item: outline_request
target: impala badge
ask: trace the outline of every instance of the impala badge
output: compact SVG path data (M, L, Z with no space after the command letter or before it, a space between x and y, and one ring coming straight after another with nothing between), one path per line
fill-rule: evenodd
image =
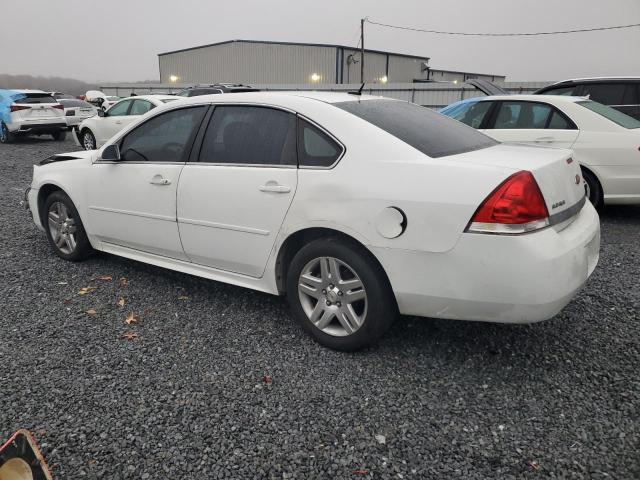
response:
M553 204L552 205L552 209L555 209L562 206L566 204L565 200L562 200Z

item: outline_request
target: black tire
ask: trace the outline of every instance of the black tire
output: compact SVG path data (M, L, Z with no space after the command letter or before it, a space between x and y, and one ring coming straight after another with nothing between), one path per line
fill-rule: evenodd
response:
M582 175L585 182L585 191L588 198L595 208L600 209L603 205L603 195L602 188L597 178L589 171L585 169L582 169Z
M76 208L70 198L63 192L59 190L52 193L47 197L41 210L42 222L49 242L55 253L60 257L69 261L81 261L91 255L94 251L90 244L81 220ZM62 247L57 244L53 236L54 234L52 224L49 220L49 214L51 207L58 203L63 204L66 209L68 217L73 220L72 226L76 228L73 231L75 242L75 247L71 250L69 244L63 244ZM61 224L57 223L58 227Z
M321 344L332 349L347 351L354 351L373 345L389 328L398 315L396 301L386 276L373 256L356 243L338 238L329 238L317 239L302 247L295 255L289 265L287 274L286 293L294 316L304 329ZM360 314L362 318L359 328L342 336L326 332L330 329L339 329L343 328L337 317L333 318L328 329L320 329L310 319L305 310L320 308L325 311L324 305L332 305L325 310L342 306L339 301L333 304L327 302L348 298L345 296L328 298L324 286L317 286L317 295L324 295L315 303L315 307L310 304L316 300L306 296L302 301L298 288L301 273L321 257L330 257L339 260L341 269L347 268L346 273L351 269L360 280L366 294L366 304L350 304L362 309ZM338 295L348 295L349 293L338 290Z
M60 131L52 134L53 139L56 141L64 141L66 138L66 131Z
M8 131L8 129L6 125L2 122L1 124L0 122L0 143L6 144L11 143L15 140L15 135Z
M94 134L88 129L84 129L81 133L80 137L80 141L82 145L85 150L92 150L96 149L96 140ZM89 148L89 144L93 146L93 148Z

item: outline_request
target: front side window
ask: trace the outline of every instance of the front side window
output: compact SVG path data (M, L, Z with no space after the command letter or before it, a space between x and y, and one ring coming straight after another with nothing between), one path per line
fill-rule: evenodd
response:
M119 116L123 116L127 115L130 106L132 102L131 100L125 100L117 103L107 110L107 114L106 116L110 117Z
M298 146L298 157L300 166L319 167L329 167L335 163L341 155L343 150L341 146L324 132L305 120L299 119Z
M412 103L395 100L374 100L356 100L332 104L380 128L430 157L435 158L463 153L493 146L499 144L495 140L453 119Z
M633 129L640 128L640 120L627 115L626 114L608 106L592 101L582 101L576 103L582 106L623 127L629 129Z
M204 137L199 160L203 162L221 164L276 165L296 165L296 115L280 110L266 107L242 106L216 106Z
M500 105L493 128L498 129L544 129L547 123L547 120L553 111L551 105L531 102L505 101Z
M130 115L142 115L146 113L155 107L151 102L144 100L136 99L138 100L134 100L131 108Z
M144 122L124 137L120 145L121 157L122 161L149 162L184 162L189 154L197 130L206 111L206 106L199 106L169 111L156 116Z
M490 101L464 101L445 108L440 112L449 117L459 121L476 129L480 127L488 112L492 104Z

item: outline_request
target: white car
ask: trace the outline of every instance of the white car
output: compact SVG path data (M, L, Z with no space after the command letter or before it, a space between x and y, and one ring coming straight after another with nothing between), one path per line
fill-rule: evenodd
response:
M170 95L146 95L128 98L120 101L114 105L105 112L98 110L98 115L85 120L81 122L78 128L78 144L88 150L92 150L100 147L108 140L139 117L151 110L173 100L178 100L178 97Z
M612 108L581 97L572 97L556 95L511 95L507 96L493 96L469 99L449 105L440 112L473 127L502 142L515 142L535 145L570 148L574 151L574 157L581 165L588 197L594 205L609 204L640 204L640 121Z
M85 119L98 115L98 109L89 103L85 101L77 99L58 99L59 103L63 106L64 110L65 118L68 128L75 128Z
M599 261L599 216L585 197L579 167L566 150L503 145L471 128L425 108L402 101L342 93L294 92L199 96L175 102L154 110L113 137L102 149L54 156L37 165L26 198L37 227L44 230L56 255L75 262L98 250L191 274L288 297L295 317L321 344L350 351L368 345L384 333L398 313L431 317L513 323L537 322L555 316L583 286Z
M101 91L95 90L90 90L85 93L84 99L88 102L105 111L120 100L123 98L116 96L108 96Z
M56 140L61 141L65 139L67 126L62 105L48 93L40 90L1 90L0 95L0 143L10 143L20 136L37 135L50 135Z

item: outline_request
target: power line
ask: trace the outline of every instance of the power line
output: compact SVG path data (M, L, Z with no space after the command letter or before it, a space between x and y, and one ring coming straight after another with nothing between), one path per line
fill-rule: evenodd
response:
M388 24L372 21L367 18L366 21L371 24L396 29L445 35L470 36L505 37L522 36L538 36L549 35L568 34L599 31L613 30L640 27L640 23L633 24L602 27L598 27L581 29L557 31L522 33L478 33L458 32L442 31L401 26Z

